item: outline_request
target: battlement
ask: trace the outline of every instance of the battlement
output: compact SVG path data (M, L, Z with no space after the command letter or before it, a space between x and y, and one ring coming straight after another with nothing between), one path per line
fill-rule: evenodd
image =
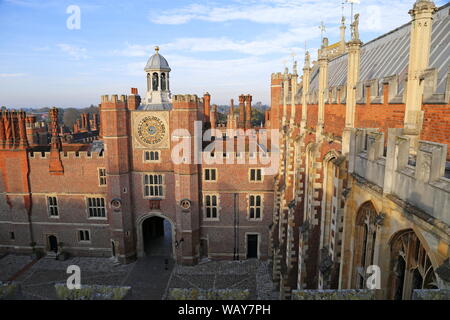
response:
M384 133L374 129L353 129L351 135L349 159L349 172L363 179L373 185L383 194L390 194L403 201L419 209L429 215L450 225L450 217L447 213L450 205L450 179L445 177L447 145L423 140L419 141L416 155L410 154L410 137L403 135L403 129L388 129L387 148L384 148L385 143Z
M172 99L173 99L174 102L185 102L198 103L199 101L199 99L197 95L186 94L184 95L174 95Z
M271 79L274 80L282 80L284 78L283 73L279 72L277 73L272 73L271 75Z
M108 96L110 95L102 95L101 98L101 102L104 103L116 103L120 102L125 103L127 102L127 96L125 95L120 95L115 94L115 95Z
M62 161L64 162L65 159L78 159L76 160L85 159L89 160L92 159L104 159L104 153L103 151L99 152L79 151L62 151L59 153ZM30 160L46 160L50 159L50 152L38 151L29 151L28 154Z

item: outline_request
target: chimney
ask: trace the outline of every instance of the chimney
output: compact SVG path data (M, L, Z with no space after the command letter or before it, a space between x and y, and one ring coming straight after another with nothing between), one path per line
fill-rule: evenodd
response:
M50 174L55 175L63 175L64 171L60 156L60 151L62 151L62 146L60 138L58 134L58 109L54 107L50 110L51 124L51 146L50 157L49 170Z
M5 128L4 123L5 113L3 110L0 115L0 149L3 149L5 146L6 141Z
M27 137L26 126L26 113L22 111L20 111L19 114L19 134L20 140L19 144L21 148L26 148L29 146Z
M206 118L203 120L207 122L210 121L210 105L211 97L209 93L207 91L204 95L203 100L204 98L204 117Z
M131 88L131 95L128 96L127 101L127 106L129 110L137 110L141 102L141 99L139 95L138 94L138 89L136 88Z
M245 95L245 129L247 129L251 128L251 111L252 97L251 95L247 95L246 97Z
M210 112L210 116L211 128L214 129L216 128L216 119L217 105L213 105L212 107L212 111Z
M245 128L245 97L244 95L240 95L239 98L239 128Z

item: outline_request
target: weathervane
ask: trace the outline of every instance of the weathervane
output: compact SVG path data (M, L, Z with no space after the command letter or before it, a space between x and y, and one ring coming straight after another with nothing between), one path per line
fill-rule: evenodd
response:
M323 21L321 21L321 23L319 27L319 28L321 32L321 42L323 42L323 34L326 30L325 26Z
M353 23L353 6L356 2L356 4L360 4L360 0L346 0L346 2L351 4L351 23Z

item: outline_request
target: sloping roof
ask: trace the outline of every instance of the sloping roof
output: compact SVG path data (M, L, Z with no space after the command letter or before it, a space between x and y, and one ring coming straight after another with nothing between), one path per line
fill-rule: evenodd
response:
M407 71L409 54L411 21L408 23L365 44L361 48L360 75L360 82L376 79L380 80L389 76L398 75L400 80L399 87L399 94L403 91ZM447 76L450 56L450 32L449 3L440 8L434 15L432 30L432 35L429 67L438 69L438 80L436 93L445 93ZM344 85L347 79L347 65L348 55L345 54L334 59L329 62L328 77L328 87L334 87ZM310 87L310 91L314 91L318 89L318 69L316 66L312 71Z

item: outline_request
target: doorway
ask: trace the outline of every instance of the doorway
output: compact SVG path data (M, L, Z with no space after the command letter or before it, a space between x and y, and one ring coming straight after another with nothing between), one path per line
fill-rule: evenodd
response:
M53 235L49 235L51 236L48 236L48 245L49 251L51 251L57 253L58 251L58 244L57 237Z
M111 241L112 249L112 257L114 257L115 259L116 255L116 249L115 242L113 241Z
M258 258L258 235L256 234L248 234L247 237L247 259L256 258Z
M208 258L208 240L206 239L200 239L200 257L203 258Z
M171 224L168 220L158 216L153 216L146 219L142 224L143 244L144 248L144 252L146 256L161 256L172 257L172 228Z

